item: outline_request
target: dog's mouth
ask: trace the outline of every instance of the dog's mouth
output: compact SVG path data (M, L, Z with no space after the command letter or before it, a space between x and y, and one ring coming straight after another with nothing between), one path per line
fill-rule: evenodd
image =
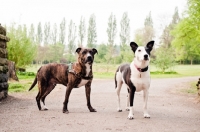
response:
M85 63L92 64L93 62L93 58L90 56L88 56L85 62Z

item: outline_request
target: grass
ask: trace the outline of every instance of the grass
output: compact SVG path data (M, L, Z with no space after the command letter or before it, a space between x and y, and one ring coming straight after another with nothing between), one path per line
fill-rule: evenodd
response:
M151 74L151 78L173 78L191 76L200 76L200 65L179 65L175 66L172 70L169 70L164 73L158 71L154 65L151 65L150 68ZM37 70L41 67L38 65L35 65L27 67L26 72L22 73L18 73L19 82L9 82L9 92L20 92L27 91L31 85L34 79L37 72ZM117 68L120 65L114 65L98 64L94 64L93 66L94 78L107 79L114 79L115 72ZM191 86L184 91L182 92L191 93L197 93L196 86L197 85L193 84L197 82L192 82Z

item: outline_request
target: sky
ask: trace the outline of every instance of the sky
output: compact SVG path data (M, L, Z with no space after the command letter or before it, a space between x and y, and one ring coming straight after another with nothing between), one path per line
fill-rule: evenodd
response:
M131 28L130 36L130 40L133 41L134 39L134 34L136 30L144 26L144 21L146 17L149 13L151 11L153 21L156 32L157 39L165 25L166 25L171 21L175 8L178 7L179 12L180 16L185 9L187 0L0 0L1 5L0 22L3 25L9 25L14 22L18 24L26 24L28 27L32 22L36 27L40 21L44 25L45 22L50 22L53 28L54 23L60 24L63 18L65 18L67 23L67 28L71 19L75 24L78 28L80 22L80 18L83 17L85 18L86 26L86 31L87 31L90 15L94 14L96 18L97 44L106 43L108 38L107 37L107 32L106 34L108 19L111 13L116 16L117 24L117 31L116 43L119 43L120 23L121 19L124 12L127 12L130 20L130 30ZM87 40L85 37L85 44Z

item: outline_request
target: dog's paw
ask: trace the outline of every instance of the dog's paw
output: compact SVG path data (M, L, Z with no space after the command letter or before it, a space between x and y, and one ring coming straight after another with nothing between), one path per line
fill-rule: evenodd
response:
M96 109L92 109L94 108L90 109L90 112L97 112Z
M122 112L122 109L118 108L117 110L118 112Z
M145 115L144 113L144 118L150 118L150 116L147 112Z
M45 106L44 105L43 111L47 111L49 109Z
M63 113L68 114L70 112L67 110L63 110Z
M128 115L127 119L132 120L134 119L133 115Z
M126 111L130 111L130 109L128 108L126 108Z

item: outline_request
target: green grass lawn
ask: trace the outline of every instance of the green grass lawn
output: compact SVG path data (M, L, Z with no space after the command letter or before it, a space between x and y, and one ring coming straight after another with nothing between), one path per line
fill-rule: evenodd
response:
M172 71L169 70L164 73L159 72L154 65L151 65L150 68L151 74L151 78L173 78L191 76L199 76L200 78L200 65L178 65L174 67ZM35 77L35 75L37 72L37 70L41 67L38 65L34 65L26 68L26 73L20 74L18 72L18 77L20 81L18 82L12 81L14 82L9 82L9 92L16 92L27 91L31 85ZM98 64L94 64L93 66L94 78L107 79L114 79L115 72L117 68L120 65L114 65ZM193 87L193 92L190 91L190 88L188 93L193 93L195 88L195 85L191 85L192 89ZM197 82L191 82L193 84ZM35 74L33 74L34 72Z

